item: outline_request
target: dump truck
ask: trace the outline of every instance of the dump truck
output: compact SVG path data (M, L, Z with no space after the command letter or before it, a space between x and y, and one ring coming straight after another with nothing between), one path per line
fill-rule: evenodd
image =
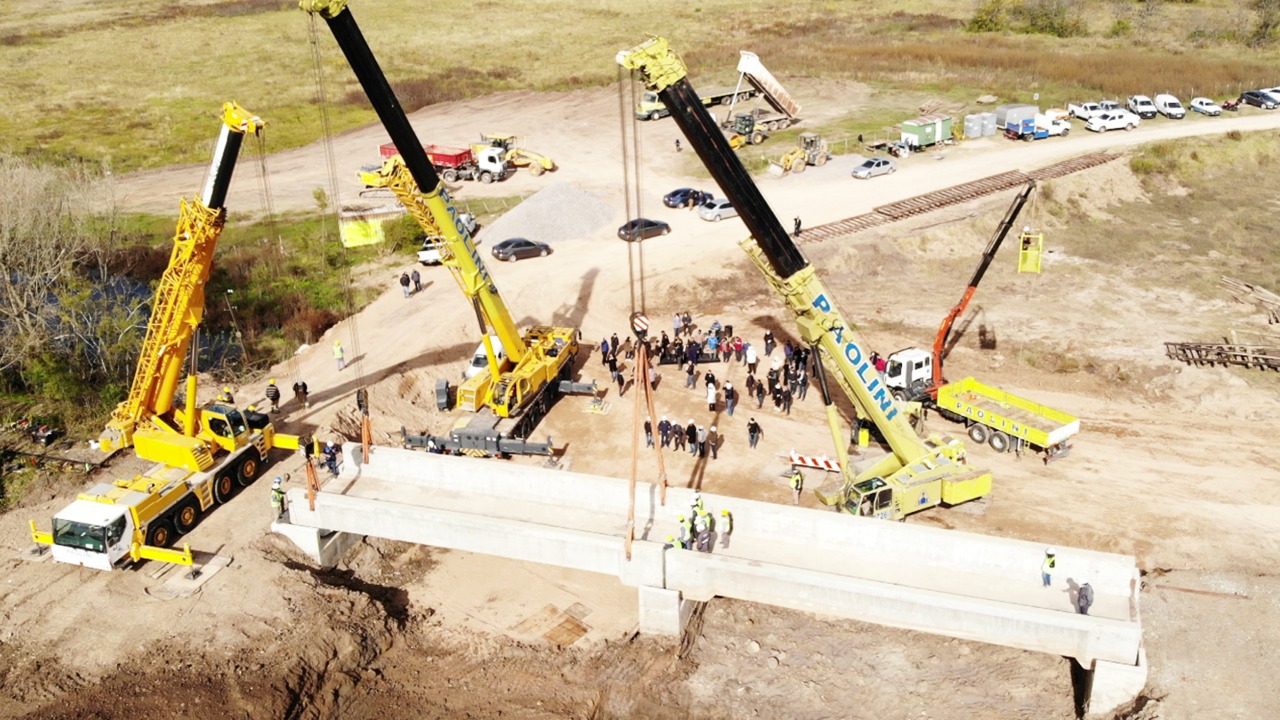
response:
M109 453L132 446L138 457L157 463L140 475L94 486L53 516L51 532L40 531L35 521L30 522L33 538L38 544L51 545L55 561L108 571L146 558L190 566L193 560L189 546L180 551L168 549L175 539L193 529L205 513L228 501L256 479L272 448L298 449L298 437L276 433L268 416L220 401L197 405L196 375L187 375L184 403L177 404L175 394L181 374L196 351L192 340L204 314L204 291L211 270L213 255L226 218L224 203L244 134L259 132L263 121L232 102L224 104L221 131L202 194L192 201L183 200L169 265L160 279L129 396L115 408L96 446Z
M505 157L505 151L497 147L485 147L478 150L429 144L421 146L424 152L441 177L447 182L455 182L459 180L477 180L486 184L506 179L512 169ZM385 187L390 174L389 162L400 153L393 142L379 146L380 155L385 159L382 164L363 167L360 176L366 187Z

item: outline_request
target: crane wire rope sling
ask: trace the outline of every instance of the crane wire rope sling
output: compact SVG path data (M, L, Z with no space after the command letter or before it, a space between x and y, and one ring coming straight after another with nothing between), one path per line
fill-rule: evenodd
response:
M310 12L308 33L312 54L316 93L316 103L320 108L323 140L332 217L339 228L338 241L342 248L342 289L345 317L350 343L349 355L353 360L356 378L355 382L357 406L362 416L362 443L366 462L371 441L368 403L354 296L354 281L352 267L347 246L341 239L340 224L340 214L341 204L328 96L324 73L317 14ZM333 226L325 220L328 214L321 214L321 231L322 247L326 246L334 239Z
M635 499L639 470L639 453L642 410L646 410L651 434L655 415L651 361L646 328L641 327L647 314L646 303L643 239L638 226L633 228L635 241L627 242L630 320L636 343L633 368L633 401L634 405L629 486L629 503L625 544L626 559L631 560L631 549L635 534ZM629 110L637 105L636 83L633 72L618 66L617 73L620 131L627 222L641 217L641 177L639 164L641 145L638 124L634 113ZM665 461L660 443L655 443L660 484L660 503L665 507L667 484Z

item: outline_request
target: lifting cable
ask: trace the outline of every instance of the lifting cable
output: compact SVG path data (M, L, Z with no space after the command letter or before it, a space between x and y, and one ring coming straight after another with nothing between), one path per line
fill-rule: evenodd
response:
M267 165L268 155L266 137L267 128L264 124L254 136L253 148L256 155L254 165L257 176L257 187L260 205L264 213L264 220L267 227L266 243L275 247L268 250L267 256L274 277L279 277L283 274L286 254L274 205L274 199L270 183L270 175ZM287 374L295 383L301 379L298 357L296 353L290 355L287 364ZM237 335L240 329L236 328Z
M311 13L309 17L309 40L312 50L316 92L316 102L321 112L323 146L325 153L332 217L340 229L341 206L340 195L327 93L320 47L317 14ZM342 248L343 272L343 297L346 323L348 327L350 343L345 356L352 358L356 376L356 388L364 389L363 358L360 347L355 308L353 275L346 245L341 240L339 229L338 242ZM332 242L334 237L333 228L325 219L326 215L322 214L321 229L322 249Z

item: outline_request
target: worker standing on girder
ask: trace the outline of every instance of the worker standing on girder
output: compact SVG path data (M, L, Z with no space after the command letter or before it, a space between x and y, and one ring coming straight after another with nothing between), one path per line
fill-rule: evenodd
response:
M1045 556L1041 566L1042 574L1043 586L1047 588L1051 586L1051 576L1056 566L1056 553L1053 547L1045 550Z
M726 549L729 547L730 537L733 530L733 517L731 513L728 509L722 509L720 512L721 517L719 523L719 530L722 540L722 547Z
M710 552L711 548L711 519L708 513L702 508L695 517L693 522L693 526L696 539L696 547L699 552Z
M1079 613L1083 615L1088 615L1089 609L1093 603L1094 597L1094 593L1093 589L1089 583L1083 583L1078 590L1077 603Z

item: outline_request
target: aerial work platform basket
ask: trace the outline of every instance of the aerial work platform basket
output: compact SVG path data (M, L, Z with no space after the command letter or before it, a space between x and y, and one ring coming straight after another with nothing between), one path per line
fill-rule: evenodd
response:
M1039 273L1041 269L1041 259L1043 248L1043 233L1033 232L1028 229L1022 232L1019 237L1020 247L1018 269L1019 273Z

